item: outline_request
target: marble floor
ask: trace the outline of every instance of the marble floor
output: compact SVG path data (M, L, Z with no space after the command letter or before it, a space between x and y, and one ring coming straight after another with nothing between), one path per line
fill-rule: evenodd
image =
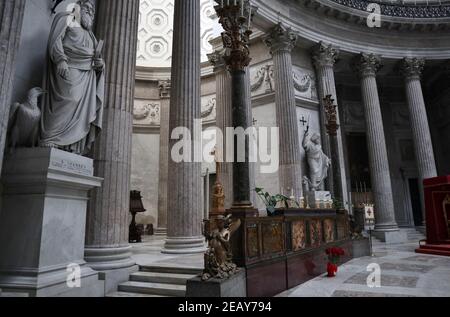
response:
M413 252L418 245L417 240L406 244L389 245L379 242L374 242L374 257L364 257L353 260L339 267L338 273L335 278L327 278L325 274L278 295L280 297L418 297L450 297L450 257L417 254ZM377 263L381 269L381 287L368 287L367 278L372 271L367 271L368 266L372 263Z
M202 269L204 265L203 254L187 255L173 255L160 253L164 245L164 237L158 236L143 236L143 243L132 244L132 257L139 266L167 266L172 267L195 268Z

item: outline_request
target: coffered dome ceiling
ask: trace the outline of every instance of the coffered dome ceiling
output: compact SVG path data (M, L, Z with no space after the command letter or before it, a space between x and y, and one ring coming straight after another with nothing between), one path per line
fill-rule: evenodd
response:
M139 30L138 33L138 48L137 65L147 67L170 67L171 63L172 48L174 0L140 0ZM202 62L207 60L206 54L210 53L212 49L209 41L220 34L219 26L215 17L214 0L201 0L201 38Z

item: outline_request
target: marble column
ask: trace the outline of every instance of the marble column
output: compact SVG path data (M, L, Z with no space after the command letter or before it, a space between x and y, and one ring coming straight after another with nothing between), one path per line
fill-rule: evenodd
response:
M321 42L314 47L312 57L316 72L318 86L318 90L320 106L320 120L322 139L322 143L324 151L332 159L332 168L335 166L340 166L340 189L335 190L334 186L335 186L333 179L329 176L328 183L330 189L333 193L340 192L342 193L342 200L348 209L348 199L347 180L346 176L343 147L342 136L340 128L337 133L337 151L331 151L331 143L326 131L326 117L324 109L324 99L327 95L331 95L337 102L337 96L334 73L334 66L337 60L339 53L339 51L331 45L328 45ZM337 111L337 124L340 125L339 111ZM338 164L333 164L333 163L339 160Z
M279 169L281 191L290 197L292 192L296 198L302 196L302 179L300 153L300 147L296 107L296 103L293 76L293 70L291 52L295 46L297 39L297 35L289 29L285 28L280 24L273 28L265 39L265 43L269 46L273 57L274 66L275 94L277 125L280 129L279 134L280 164Z
M393 197L388 157L383 122L376 78L377 73L381 66L380 58L372 54L361 54L355 58L354 65L359 74L361 81L362 99L365 115L369 163L372 187L374 198L376 221L375 231L378 237L384 241L389 242L401 238L394 233L399 231L395 218Z
M15 64L20 41L25 5L25 0L2 0L0 3L0 173L1 173L3 162L3 156L5 145L6 135L9 117L9 113L11 102L12 89L15 71Z
M245 97L247 101L247 117L248 119L247 126L257 128L254 123L253 111L252 102L251 81L250 74L250 66L245 67ZM250 195L250 199L252 206L256 206L256 202L257 198L255 189L256 187L256 162L249 162L249 177Z
M160 114L160 144L159 167L159 180L158 203L158 212L157 227L155 231L155 235L164 236L167 234L167 220L168 198L168 180L169 148L169 137L170 139L169 130L170 106L170 81L161 81L159 84L161 103Z
M426 109L421 83L421 75L425 64L425 60L416 58L405 58L401 63L401 70L404 76L405 82L405 87L414 144L415 155L418 171L420 193L421 197L423 221L425 222L425 209L423 187L423 180L429 178L437 177L437 172L431 136Z
M197 160L201 155L201 131L201 127L195 127L196 120L201 120L200 85L200 2L196 0L175 0L173 42L170 117L170 132L179 127L186 127L190 132L192 142L183 150L191 153L189 161L175 162L173 158L169 159L169 170L168 185L170 189L168 204L167 236L162 253L179 254L201 253L205 251L204 240L201 230L202 218L202 195L201 160ZM170 140L168 149L172 149L174 145L180 142L179 140Z
M104 179L102 188L92 191L87 220L85 259L93 269L100 271L107 271L121 269L128 269L134 266L135 262L130 258L131 248L128 243L128 230L131 218L129 212L131 157L132 127L132 115L134 99L134 91L139 10L139 0L102 0L97 2L97 25L96 29L97 37L105 41L103 56L106 64L106 85L103 125L103 129L99 136L93 151L96 176Z
M229 140L227 140L226 128L233 128L232 115L231 84L231 76L227 69L224 59L224 50L219 50L207 56L210 62L214 66L214 70L216 82L216 120L217 128L220 129L223 135L223 147L221 152L224 162L219 163L220 170L217 174L217 177L223 185L225 194L225 208L230 209L233 202L233 168L232 163L226 161L227 156L226 145Z

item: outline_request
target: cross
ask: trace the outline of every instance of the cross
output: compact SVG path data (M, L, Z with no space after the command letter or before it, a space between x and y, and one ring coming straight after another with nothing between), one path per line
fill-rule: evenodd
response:
M258 120L257 121L254 117L252 121L253 126L255 126L257 124Z
M302 119L300 121L303 125L304 127L307 122L304 116L302 114Z

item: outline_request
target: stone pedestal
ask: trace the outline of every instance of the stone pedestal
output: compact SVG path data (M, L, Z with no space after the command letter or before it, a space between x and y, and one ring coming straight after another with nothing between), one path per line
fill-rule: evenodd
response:
M196 277L187 281L186 297L235 297L235 298L247 296L246 285L246 276L245 269L241 269L238 273L230 277L231 278L221 280L217 279L212 279L208 281L202 281L200 277Z
M356 240L352 240L352 256L353 258L357 258L366 256L370 256L370 243L369 239L363 238L365 239Z
M35 148L37 149L18 149L6 159L2 176L3 190L2 210L0 214L0 287L6 292L14 292L27 293L31 296L104 296L104 283L100 281L98 273L88 267L83 259L84 254L86 215L89 190L100 187L102 179L93 177L94 169L91 159L54 149ZM69 269L71 264L80 269L80 287L70 288L66 282L72 273Z

